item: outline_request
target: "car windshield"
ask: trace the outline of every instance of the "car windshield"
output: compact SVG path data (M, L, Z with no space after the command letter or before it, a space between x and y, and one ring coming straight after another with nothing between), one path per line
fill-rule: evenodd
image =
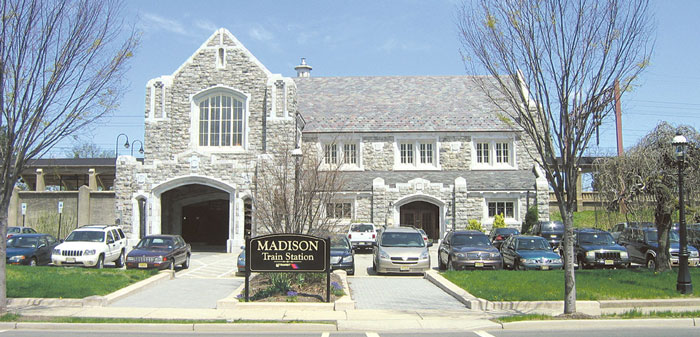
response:
M13 236L13 237L7 240L7 247L12 248L36 248L38 245L38 238L36 237L23 237Z
M173 240L168 238L152 237L148 237L141 239L135 248L173 248L174 244Z
M381 241L381 245L385 247L424 247L424 241L420 233L417 232L405 233L404 232L396 233L389 232L382 235Z
M519 233L520 232L516 229L512 228L500 228L496 230L496 234L499 235L518 235Z
M615 245L614 240L612 236L608 233L578 233L579 240L580 245Z
M20 233L20 228L18 227L9 227L8 229L8 233Z
M351 231L356 232L370 232L374 231L374 226L369 224L357 224L351 226Z
M331 240L331 249L350 249L350 248L347 241L342 237L333 237Z
M69 242L72 241L77 241L98 242L104 242L104 236L105 238L104 232L98 231L86 231L82 230L80 231L75 231L69 234L69 236L64 240Z
M522 238L517 240L517 250L549 250L550 246L548 242L542 238Z
M452 239L452 245L457 246L468 246L472 247L481 246L490 246L491 244L488 239L487 235L479 235L459 234L455 234Z
M646 231L645 234L645 238L647 242L657 242L658 240L658 233L655 229L654 231ZM669 231L669 241L673 243L675 243L679 242L679 235L677 231Z

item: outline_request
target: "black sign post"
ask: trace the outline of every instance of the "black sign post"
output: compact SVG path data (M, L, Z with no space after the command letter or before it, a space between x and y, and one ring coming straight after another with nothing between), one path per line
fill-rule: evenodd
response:
M328 275L326 287L327 293L326 300L330 303L330 238L325 239L313 236L300 234L288 234L272 234L246 239L245 254L246 252L245 294L246 302L249 301L249 277L252 272L324 272Z

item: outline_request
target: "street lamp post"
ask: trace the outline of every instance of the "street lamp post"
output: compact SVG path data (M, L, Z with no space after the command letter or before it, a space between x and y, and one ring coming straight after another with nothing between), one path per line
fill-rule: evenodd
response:
M140 142L140 148L138 152L141 154L145 153L144 152L143 144L142 141L138 140L135 140L131 142L131 156L133 156L134 152L134 144L138 142L139 144Z
M298 200L300 172L300 165L299 161L302 156L301 143L301 132L305 126L305 122L302 116L298 113L296 113L295 118L295 148L290 152L295 161L294 166L295 173L294 184L294 206L294 221L296 225L302 225L298 223L299 210L298 209Z
M129 147L129 142L127 134L121 133L117 136L115 143L115 158L118 158L119 154L118 152L119 146L118 148L119 139L122 135L123 136L126 138L126 142L124 144L124 148L128 149Z
M677 290L682 294L687 294L692 293L692 284L688 267L688 261L689 253L687 247L687 231L685 217L683 186L683 167L684 165L687 142L686 138L678 131L672 142L674 148L678 166L679 201L679 226L680 236L679 259L679 268L677 280Z

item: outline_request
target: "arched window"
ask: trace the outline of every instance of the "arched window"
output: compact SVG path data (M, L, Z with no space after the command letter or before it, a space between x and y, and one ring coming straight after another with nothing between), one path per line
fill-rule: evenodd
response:
M198 100L199 113L198 138L198 145L210 147L242 146L244 138L244 102L236 96L220 91L216 91Z

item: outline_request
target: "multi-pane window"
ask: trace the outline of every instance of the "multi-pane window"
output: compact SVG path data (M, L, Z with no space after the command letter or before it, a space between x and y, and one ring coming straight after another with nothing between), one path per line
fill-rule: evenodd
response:
M326 205L327 218L334 218L338 219L345 218L352 218L352 204L349 202L334 202L328 203Z
M420 156L421 164L432 164L433 162L433 144L431 143L421 143L419 144L420 148Z
M493 217L498 214L502 214L507 218L514 218L514 203L511 201L501 201L497 202L488 202L488 216Z
M199 102L199 146L240 146L243 142L243 102L227 95L221 94L216 94L205 98Z
M400 160L401 164L413 164L413 144L411 143L401 143L400 146Z
M344 164L348 164L357 165L357 145L355 144L344 144L343 146Z
M495 144L496 152L496 162L499 163L509 163L509 148L508 143L497 143Z
M481 163L488 164L489 162L489 144L487 143L477 143L476 145L477 163Z
M338 155L337 152L337 144L324 144L324 164L337 164Z

